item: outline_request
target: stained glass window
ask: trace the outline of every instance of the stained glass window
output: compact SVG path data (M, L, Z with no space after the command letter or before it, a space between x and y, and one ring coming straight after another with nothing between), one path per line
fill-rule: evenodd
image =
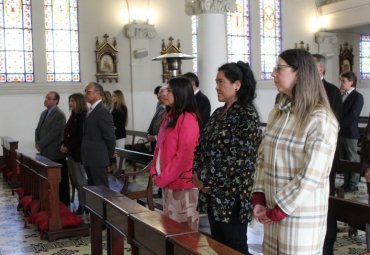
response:
M236 11L231 13L227 13L227 42L228 62L236 62L240 60L250 63L250 37L249 14L249 0L236 0Z
M78 15L77 0L44 0L45 16L46 49L47 67L47 81L51 82L60 81L67 81L80 82L79 50L78 25Z
M0 82L34 82L33 57L32 33L31 12L31 7L30 0L0 0Z
M191 18L192 26L192 53L195 58L191 61L193 61L193 72L197 73L197 35L198 21L198 17L195 15L194 14Z
M366 80L370 79L370 35L368 34L361 34L360 37L360 79L365 80Z
M276 64L277 58L280 53L281 49L281 11L280 0L260 0L260 13L261 47L261 79L272 79L271 75L273 68Z

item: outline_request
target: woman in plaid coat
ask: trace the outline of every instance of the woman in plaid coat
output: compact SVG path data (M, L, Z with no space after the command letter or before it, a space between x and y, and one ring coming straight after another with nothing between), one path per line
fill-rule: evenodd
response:
M275 254L284 255L306 255L321 254L326 231L326 225L329 190L329 175L337 141L338 123L330 108L327 97L312 56L306 51L302 49L291 49L281 53L272 74L276 86L281 95L278 103L270 114L262 142L259 148L253 194L254 217L264 225L263 255Z

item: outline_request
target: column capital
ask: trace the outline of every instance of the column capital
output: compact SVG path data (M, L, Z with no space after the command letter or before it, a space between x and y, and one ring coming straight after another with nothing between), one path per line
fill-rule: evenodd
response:
M131 39L135 38L136 39L153 39L157 34L154 25L147 24L133 23L129 23L124 26L124 32L127 37Z
M224 14L228 12L232 12L236 10L236 5L235 0L186 0L185 5L185 13L190 16L194 15L198 15L204 13L215 13Z

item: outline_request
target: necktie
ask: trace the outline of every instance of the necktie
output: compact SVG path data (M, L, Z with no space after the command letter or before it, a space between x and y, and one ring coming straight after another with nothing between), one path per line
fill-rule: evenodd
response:
M47 111L43 118L40 126L42 126L47 118L48 114L48 113Z
M346 91L345 90L342 96L342 102L344 102L348 96L348 92Z

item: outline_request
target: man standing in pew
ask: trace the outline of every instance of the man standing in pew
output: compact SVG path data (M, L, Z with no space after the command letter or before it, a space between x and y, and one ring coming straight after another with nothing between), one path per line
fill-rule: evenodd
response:
M326 59L324 55L318 54L312 54L316 64L321 79L330 103L331 108L336 117L339 123L341 118L343 105L342 104L342 97L339 88L325 80L324 76L326 72ZM335 212L334 208L329 204L327 219L327 231L324 242L323 251L323 255L333 255L334 248L334 244L336 240L337 236L337 224ZM333 196L335 195L335 185L336 171L339 166L339 153L338 149L336 149L329 178L330 187L329 194Z
M99 84L95 82L90 82L85 88L85 100L91 105L87 114L84 124L81 151L82 162L85 168L88 179L88 185L92 186L103 185L109 188L107 172L107 167L111 162L115 149L115 141L116 141L112 115L110 112L102 102L102 97L104 93L103 87Z
M69 178L65 155L60 152L60 147L62 143L63 139L64 126L66 121L65 115L58 106L60 98L59 94L54 91L50 91L45 95L44 105L47 109L42 112L35 132L35 146L42 156L46 157L49 159L62 165L61 172L61 181L59 185L59 198L66 206L70 206Z

